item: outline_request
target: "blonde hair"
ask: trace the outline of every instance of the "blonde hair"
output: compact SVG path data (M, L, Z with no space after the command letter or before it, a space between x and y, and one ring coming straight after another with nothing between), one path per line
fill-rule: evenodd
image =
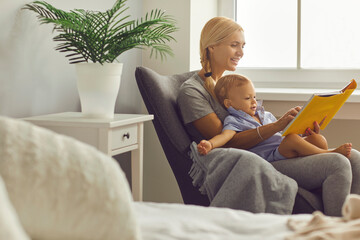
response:
M214 88L214 93L219 103L225 108L226 108L224 104L224 100L229 98L229 90L235 87L241 86L247 83L251 83L251 80L246 77L242 75L236 74L231 74L222 77L218 80Z
M201 33L200 42L200 52L201 64L206 73L212 72L210 59L208 47L216 45L222 42L232 35L232 34L238 30L243 31L242 27L237 23L230 18L222 17L214 17L207 22L203 28ZM214 79L210 76L205 78L205 82L204 86L210 94L214 96Z

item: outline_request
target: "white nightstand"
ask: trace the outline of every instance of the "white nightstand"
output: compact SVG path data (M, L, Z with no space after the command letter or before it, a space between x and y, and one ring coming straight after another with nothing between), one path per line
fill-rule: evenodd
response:
M142 201L143 185L143 142L144 122L149 121L153 119L153 115L127 114L115 114L113 119L84 118L80 112L65 112L63 113L51 114L26 118L22 119L37 125L54 131L58 133L73 137L81 141L94 146L101 151L111 156L131 151L132 187L132 192L134 200L138 201Z

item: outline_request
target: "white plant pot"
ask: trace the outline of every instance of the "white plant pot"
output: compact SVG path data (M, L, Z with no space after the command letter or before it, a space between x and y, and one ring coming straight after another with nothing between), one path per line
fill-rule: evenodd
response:
M121 63L105 63L102 65L99 63L76 63L77 80L77 84L81 105L81 110L84 117L99 118L114 118L115 105L120 86L121 76L123 64Z

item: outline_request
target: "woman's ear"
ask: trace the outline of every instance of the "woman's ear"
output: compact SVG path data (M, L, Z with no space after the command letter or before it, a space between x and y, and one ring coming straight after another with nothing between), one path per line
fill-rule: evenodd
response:
M213 53L214 49L214 46L210 46L207 48L210 53Z
M224 101L224 105L227 109L228 108L231 106L231 100L227 99L225 99Z

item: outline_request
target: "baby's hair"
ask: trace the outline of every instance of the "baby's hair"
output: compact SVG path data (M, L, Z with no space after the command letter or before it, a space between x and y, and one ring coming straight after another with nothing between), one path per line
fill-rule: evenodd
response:
M229 74L231 75L226 75L220 78L217 82L214 89L214 92L219 103L225 108L226 108L224 104L224 100L228 98L229 92L231 88L241 86L247 83L251 82L248 78L242 75L236 74Z

